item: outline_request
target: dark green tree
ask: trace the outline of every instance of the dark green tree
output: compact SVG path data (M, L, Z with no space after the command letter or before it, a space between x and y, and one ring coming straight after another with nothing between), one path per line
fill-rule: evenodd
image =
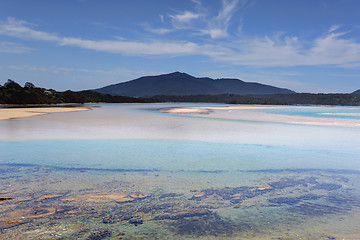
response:
M28 89L32 89L36 87L35 86L34 84L30 82L26 82L24 86L24 88Z

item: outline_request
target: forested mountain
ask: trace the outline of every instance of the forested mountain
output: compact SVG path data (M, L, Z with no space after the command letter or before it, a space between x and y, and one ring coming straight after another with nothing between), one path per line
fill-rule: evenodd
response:
M273 86L252 82L247 82L237 79L225 79L197 78L185 73L175 72L174 73L152 76L141 77L137 79L108 86L93 90L95 91L106 94L127 96L136 97L149 97L157 95L201 95L235 94L242 95L256 95L279 94L289 94L294 92L288 89L278 88Z

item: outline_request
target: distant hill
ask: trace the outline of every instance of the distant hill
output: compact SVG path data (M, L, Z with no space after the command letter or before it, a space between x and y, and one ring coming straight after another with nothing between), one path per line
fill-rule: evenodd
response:
M134 97L149 97L159 95L188 96L186 95L210 95L227 94L250 95L288 94L295 92L288 89L280 88L253 82L247 82L237 79L225 79L197 78L185 73L176 72L172 73L155 76L147 76L126 82L110 85L102 88L96 89L94 91L105 94L118 95Z
M357 95L360 95L360 89L356 91L351 94Z

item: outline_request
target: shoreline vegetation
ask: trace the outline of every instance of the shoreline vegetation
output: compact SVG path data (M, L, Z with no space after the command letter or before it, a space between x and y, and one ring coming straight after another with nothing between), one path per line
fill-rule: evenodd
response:
M88 90L73 92L75 91L68 90L63 92L59 92L52 89L48 89L37 87L33 84L29 82L25 83L24 87L22 87L17 83L9 79L2 87L0 84L0 104L7 105L15 105L22 106L20 105L57 104L68 104L74 103L76 104L93 103L145 103L149 100L142 98L138 98L122 96L114 96L107 94L103 94L96 92Z
M307 93L274 94L270 95L241 95L231 94L209 95L161 95L145 97L133 97L104 94L89 90L77 91L77 92L69 90L63 92L59 92L52 89L48 89L36 87L32 83L28 82L22 87L17 83L9 79L4 86L0 85L0 106L17 107L32 105L74 104L97 103L144 103L167 102L194 102L214 103L237 104L275 105L319 105L342 106L360 106L360 95L355 92L351 94L329 94L317 93L319 94Z

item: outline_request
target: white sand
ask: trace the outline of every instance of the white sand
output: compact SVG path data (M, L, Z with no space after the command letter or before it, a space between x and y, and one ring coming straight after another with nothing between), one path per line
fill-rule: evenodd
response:
M0 120L18 118L30 117L42 115L50 113L70 112L79 111L83 111L90 110L90 108L86 107L37 107L33 108L1 108L0 111Z

